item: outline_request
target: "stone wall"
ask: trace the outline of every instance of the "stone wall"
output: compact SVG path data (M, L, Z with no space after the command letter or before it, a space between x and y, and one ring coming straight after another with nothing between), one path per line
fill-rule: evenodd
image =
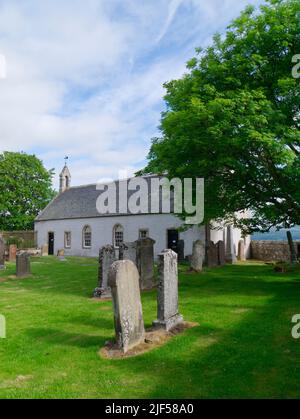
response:
M266 241L251 241L251 255L252 259L260 260L265 261L290 261L290 255L289 246L287 241L270 241L264 240ZM300 241L295 241L295 246L296 252L300 257Z

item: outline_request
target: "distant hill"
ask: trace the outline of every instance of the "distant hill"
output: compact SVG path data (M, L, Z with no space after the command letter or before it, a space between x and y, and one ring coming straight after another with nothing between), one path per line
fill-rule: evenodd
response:
M287 240L286 234L287 230L283 229L279 231L273 230L268 233L256 233L252 235L252 240ZM292 228L291 231L293 235L293 239L296 240L300 240L300 226L299 226Z

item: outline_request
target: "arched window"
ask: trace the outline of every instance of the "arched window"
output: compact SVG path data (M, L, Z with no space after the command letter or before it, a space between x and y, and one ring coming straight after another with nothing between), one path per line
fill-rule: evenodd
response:
M115 226L113 230L113 243L115 247L119 247L122 244L124 240L124 231L123 227L119 224Z
M90 226L85 226L83 229L83 247L86 248L90 248L92 244L92 234Z

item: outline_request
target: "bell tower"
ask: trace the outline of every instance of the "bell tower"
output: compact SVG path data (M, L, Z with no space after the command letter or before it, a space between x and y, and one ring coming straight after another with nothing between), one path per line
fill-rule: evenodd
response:
M65 159L65 164L63 169L61 173L60 174L60 183L59 192L61 193L70 188L71 182L71 175L67 165L68 156Z

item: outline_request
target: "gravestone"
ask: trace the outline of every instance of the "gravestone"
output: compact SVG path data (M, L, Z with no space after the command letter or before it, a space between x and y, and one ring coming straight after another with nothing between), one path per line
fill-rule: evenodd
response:
M98 285L94 291L94 297L99 298L107 298L111 296L109 287L108 282L108 276L109 270L111 266L116 260L115 248L111 245L106 245L101 248L99 252L99 257L98 280Z
M144 342L145 334L143 317L141 299L140 293L139 276L138 270L133 262L128 260L115 261L109 271L109 284L111 291L113 302L115 331L117 344L120 350L121 350L125 353L141 343Z
M30 265L30 255L25 252L23 253L21 253L17 254L16 259L16 276L19 277L25 277L31 274Z
M0 270L6 269L5 268L5 245L4 240L2 236L0 236Z
M137 262L137 246L136 242L129 242L125 243L122 243L119 248L119 260L130 260L134 263L136 264Z
M49 248L48 244L44 244L41 249L41 256L48 256L49 252Z
M241 239L238 244L238 260L241 261L246 261L245 252L245 241L242 239Z
M136 247L137 253L136 262L140 277L140 288L143 290L147 289L151 289L155 285L154 274L154 247L155 241L150 238L144 238L136 241Z
M184 262L185 258L185 253L184 248L185 244L184 240L179 240L178 243L178 261L179 263Z
M9 262L15 262L16 260L17 249L17 245L13 244L9 245Z
M205 257L205 247L202 241L198 240L193 243L193 253L191 257L191 269L197 272L201 272L203 268L203 264Z
M64 249L59 249L57 252L57 256L60 257L64 257L65 256L65 252Z
M214 244L211 240L207 248L207 266L210 267L214 267L218 266L219 262L218 253L218 249L217 245Z
M178 257L176 253L169 249L167 249L158 255L158 270L159 274L158 281L157 308L157 319L153 323L154 328L162 328L168 331L170 330L178 324L183 322L183 318L178 311L178 268L177 263Z
M226 233L227 231L226 238L226 248L225 259L227 263L232 264L236 263L237 258L236 257L235 248L233 240L233 230L232 226L227 226L227 228Z
M222 266L225 265L225 246L224 241L220 241L217 243L218 251L218 264Z

